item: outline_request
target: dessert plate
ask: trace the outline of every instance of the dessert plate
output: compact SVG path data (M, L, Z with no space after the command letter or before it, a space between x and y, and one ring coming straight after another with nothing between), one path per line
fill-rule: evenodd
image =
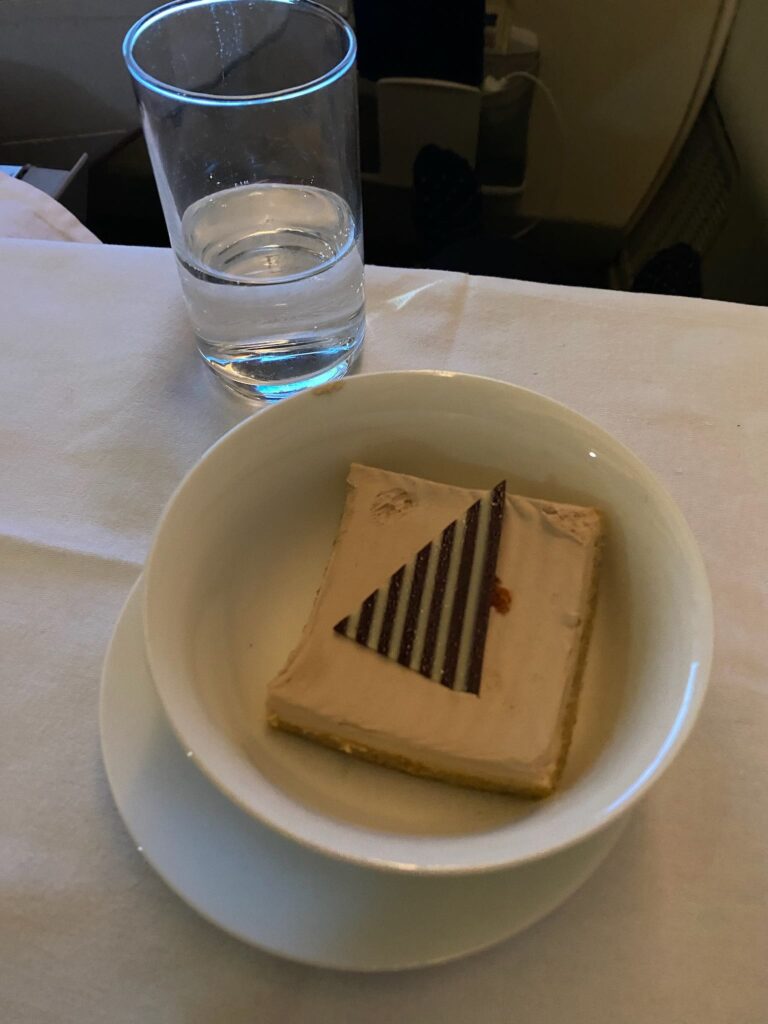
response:
M138 581L126 603L112 639L103 669L100 716L103 757L115 802L139 850L171 888L205 918L240 939L273 954L317 966L362 971L396 970L443 962L487 947L524 929L557 907L591 875L615 844L626 817L579 844L537 862L497 872L453 877L428 877L368 869L319 854L270 830L231 803L211 784L177 742L165 718L146 661L141 614L142 580Z

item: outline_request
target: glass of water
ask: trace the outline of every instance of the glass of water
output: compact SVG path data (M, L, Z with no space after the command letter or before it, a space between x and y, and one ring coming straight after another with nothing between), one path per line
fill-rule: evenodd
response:
M149 13L129 29L122 50L133 78L149 152L199 351L212 371L234 390L252 397L271 399L336 379L346 373L362 344L365 328L354 33L345 20L312 0L179 0Z

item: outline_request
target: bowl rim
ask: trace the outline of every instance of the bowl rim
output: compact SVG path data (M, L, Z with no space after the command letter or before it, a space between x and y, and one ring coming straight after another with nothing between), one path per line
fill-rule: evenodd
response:
M143 625L148 667L172 731L182 746L192 751L198 768L228 798L244 812L280 834L322 854L362 867L424 875L461 875L512 868L546 857L579 844L629 811L642 798L670 766L691 733L706 694L712 659L714 624L711 591L701 551L684 514L659 478L634 452L599 425L563 403L528 388L491 377L447 370L393 370L356 374L334 383L307 390L261 408L230 429L209 447L188 470L165 504L154 531L144 568ZM203 468L244 434L259 428L253 424L300 412L306 401L315 401L317 395L347 388L377 387L381 383L395 382L399 379L449 380L463 386L503 390L593 434L635 470L644 488L653 493L656 504L674 525L679 542L684 546L691 587L698 599L698 615L692 634L692 647L699 655L693 660L677 711L656 752L641 772L605 810L580 826L535 848L519 851L512 842L504 852L485 857L478 855L489 835L488 831L455 836L415 836L383 832L324 817L274 788L275 803L284 805L289 820L296 816L304 822L293 826L232 788L224 775L197 753L197 744L180 723L157 671L158 659L153 656L151 624L154 586L163 539L178 501ZM373 836L382 853L356 851L348 836ZM494 836L514 836L517 820L493 829ZM432 845L455 853L435 858L423 857ZM460 848L477 846L478 856L473 860Z

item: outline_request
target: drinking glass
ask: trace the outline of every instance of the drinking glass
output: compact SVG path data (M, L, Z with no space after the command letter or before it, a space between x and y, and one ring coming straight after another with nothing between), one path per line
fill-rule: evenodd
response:
M220 380L247 396L272 399L343 376L364 342L365 322L354 32L343 18L312 0L177 0L148 13L129 30L122 49L133 80L146 139L189 314L203 359Z

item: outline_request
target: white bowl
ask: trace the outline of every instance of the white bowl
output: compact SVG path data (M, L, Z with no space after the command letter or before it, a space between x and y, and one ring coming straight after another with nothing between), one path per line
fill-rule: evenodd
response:
M166 713L180 741L214 783L243 809L282 833L330 855L378 867L428 873L457 873L508 867L538 858L582 840L625 812L654 783L677 754L698 713L708 677L712 639L711 598L700 554L682 515L655 477L634 455L598 427L568 409L535 393L496 381L456 374L403 372L361 376L284 401L243 422L213 446L182 482L163 513L146 568L145 629L150 666ZM346 473L352 460L469 487L491 486L504 476L513 492L598 505L608 514L609 533L597 611L576 730L563 781L554 796L537 802L461 789L368 764L270 729L264 722L265 688L300 637L329 555L344 501Z

